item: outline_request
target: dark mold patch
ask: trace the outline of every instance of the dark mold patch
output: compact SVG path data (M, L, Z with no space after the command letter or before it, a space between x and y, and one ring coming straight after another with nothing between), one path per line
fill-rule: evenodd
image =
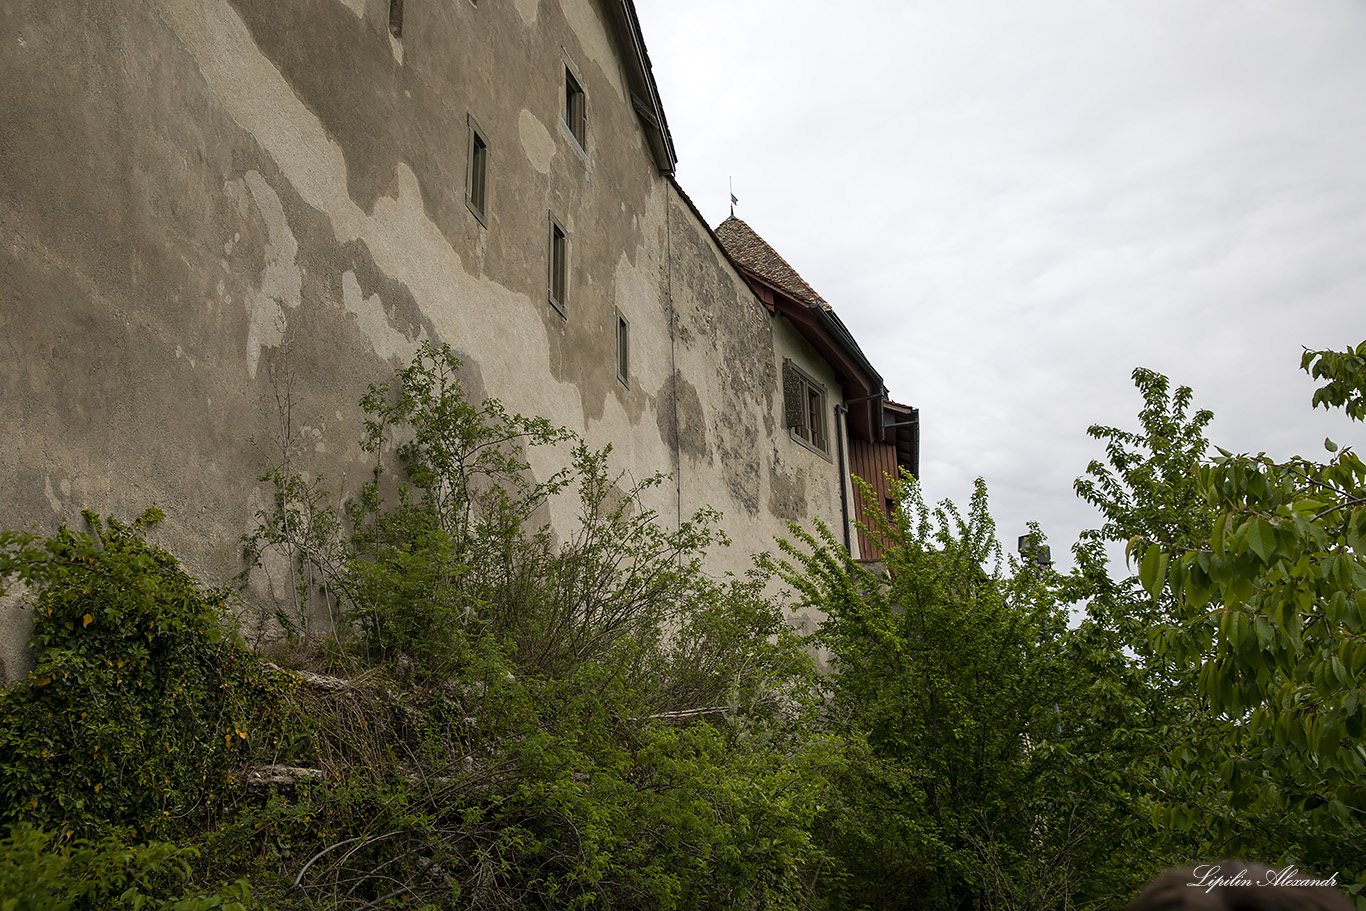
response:
M705 413L696 387L680 374L675 374L674 383L677 390L676 401L677 418L676 435L676 444L679 451L695 459L709 459L710 453L707 438ZM661 426L668 416L662 408L659 414Z
M770 486L769 509L772 514L785 520L803 520L809 516L806 492L806 473L798 468L794 474L789 474L776 464L771 467L769 476Z

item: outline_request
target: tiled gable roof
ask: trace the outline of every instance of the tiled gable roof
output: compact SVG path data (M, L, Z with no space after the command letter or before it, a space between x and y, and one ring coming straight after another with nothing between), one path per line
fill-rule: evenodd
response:
M715 236L732 259L742 267L801 302L829 310L830 306L777 252L742 220L732 215L715 228Z

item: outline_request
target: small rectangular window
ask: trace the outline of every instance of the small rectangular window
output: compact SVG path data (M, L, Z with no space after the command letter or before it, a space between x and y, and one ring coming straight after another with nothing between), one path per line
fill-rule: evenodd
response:
M809 432L808 441L815 447L824 451L826 447L824 421L824 393L813 386L808 385L805 390L806 404L806 427Z
M567 233L552 215L550 219L548 293L550 303L564 316L567 316L568 248Z
M798 368L790 360L784 359L783 366L784 400L785 421L793 438L823 454L828 454L829 444L826 415L826 393L824 387L817 383Z
M565 76L565 100L564 123L573 137L578 143L581 149L586 149L586 95L570 70L566 67Z
M617 375L622 384L629 388L629 323L619 310L616 312L617 370Z
M396 38L401 38L403 29L403 6L404 0L389 0L389 16L388 25L390 33Z
M467 171L467 204L481 223L487 225L489 151L487 140L471 115L468 119L469 129L469 137Z

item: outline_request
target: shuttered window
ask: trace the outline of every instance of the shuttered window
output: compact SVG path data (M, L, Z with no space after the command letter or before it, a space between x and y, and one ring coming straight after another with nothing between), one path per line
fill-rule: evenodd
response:
M793 364L789 358L783 361L784 409L786 423L793 437L810 447L824 454L829 454L829 440L825 389Z

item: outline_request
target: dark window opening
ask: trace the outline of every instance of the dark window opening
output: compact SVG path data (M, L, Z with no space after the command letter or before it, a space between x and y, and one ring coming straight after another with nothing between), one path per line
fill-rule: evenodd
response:
M629 324L623 315L618 310L616 315L617 325L617 375L619 380L629 388Z
M571 72L566 67L565 78L565 102L564 123L581 148L586 149L586 95Z
M823 393L814 388L807 386L806 394L807 426L810 430L809 441L815 447L822 450L826 448L824 437Z
M566 304L568 269L568 245L566 232L552 217L550 226L549 263L549 301L561 314L567 316Z
M388 27L390 32L394 38L401 38L403 30L403 8L404 0L390 0L389 5L389 16Z
M466 200L469 207L481 223L487 224L489 152L487 141L471 116L469 120L469 135L467 196Z

